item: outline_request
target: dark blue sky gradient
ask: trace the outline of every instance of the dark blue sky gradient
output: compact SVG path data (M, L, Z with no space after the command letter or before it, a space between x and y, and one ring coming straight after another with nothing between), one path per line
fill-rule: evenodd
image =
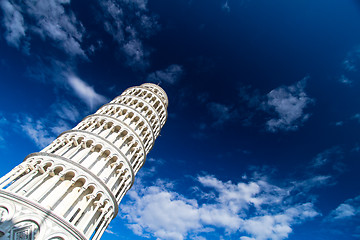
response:
M50 12L30 12L31 1L0 0L1 17L0 58L0 147L1 175L5 174L22 161L26 155L40 150L54 139L61 131L72 128L84 117L129 87L149 81L159 83L169 96L168 119L130 193L123 199L119 216L114 219L103 239L258 239L360 239L360 197L360 138L360 2L356 0L211 0L147 0L128 1L112 0L90 2L77 0L62 4L54 0L48 1L64 12L60 17ZM9 28L15 29L15 22L5 22L10 13L9 4L19 10L26 30L23 37L9 38ZM57 26L65 33L65 39L74 38L76 43L54 37L42 28L36 14ZM108 6L113 6L122 13L114 18ZM72 76L80 80L83 88L72 85ZM256 192L248 198L241 188ZM235 197L225 201L224 192ZM156 210L151 200L163 207ZM80 95L79 90L86 91L86 96Z

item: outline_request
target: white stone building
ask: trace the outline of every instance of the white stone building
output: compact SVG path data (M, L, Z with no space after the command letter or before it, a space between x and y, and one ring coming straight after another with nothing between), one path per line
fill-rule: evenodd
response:
M86 117L74 128L61 134L58 138L40 152L29 154L24 161L0 179L0 239L23 240L96 240L100 238L112 219L117 215L120 201L133 184L135 176L144 163L146 158L167 119L168 98L163 89L156 85L150 83L146 83L139 86L129 88L109 103L104 105L94 114Z

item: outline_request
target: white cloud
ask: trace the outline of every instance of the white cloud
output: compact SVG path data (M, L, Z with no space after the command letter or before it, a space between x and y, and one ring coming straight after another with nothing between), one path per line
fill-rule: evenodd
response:
M251 182L248 184L243 183L239 183L236 185L230 182L224 183L213 177L209 176L199 177L198 179L201 184L206 187L210 187L216 190L219 194L218 198L217 200L230 208L228 209L235 213L239 212L241 208L242 209L246 208L250 205L257 206L262 202L261 198L255 196L260 192L260 188L259 183Z
M341 203L326 216L323 220L326 225L328 229L332 229L338 233L340 237L346 235L344 234L349 234L349 236L353 236L356 240L359 236L360 231L359 225L360 227L360 195L356 196L356 197L348 199Z
M107 101L107 99L103 96L95 92L94 88L90 86L85 82L79 78L73 75L69 75L68 78L68 82L71 87L76 95L78 97L82 100L92 109L97 106Z
M335 219L342 219L351 217L356 215L356 209L352 206L348 204L341 204L332 212L334 220Z
M255 238L251 238L246 236L242 236L241 238L240 236L240 240L257 240Z
M300 223L307 219L311 219L318 215L317 211L314 210L314 207L311 202L294 206L287 209L283 212L278 214L273 215L257 216L250 219L244 222L244 226L241 228L251 235L254 239L261 240L271 239L275 240L286 239L292 231L291 225L296 223Z
M147 77L147 81L158 83L162 83L164 82L172 85L177 83L180 79L183 73L183 67L174 63L167 68L166 69L157 71L152 73Z
M188 200L173 192L168 191L156 186L144 189L140 194L132 190L129 195L132 200L134 200L133 204L122 206L123 212L127 213L130 222L134 222L131 228L136 229L135 233L141 234L145 231L149 231L153 233L154 236L163 239L183 239L187 234L191 230L197 229L201 227L199 220L199 213L197 210L196 202Z
M243 222L243 221L240 216L231 212L231 210L225 207L220 206L215 204L209 204L207 205L205 204L198 209L200 216L200 220L202 224L206 226L207 225L213 226L224 229L228 233L233 233L237 231L240 227Z
M336 221L340 220L341 221L353 219L355 217L359 217L360 215L360 196L354 197L356 198L346 200L345 202L341 204L335 209L331 212L327 218L328 221Z
M242 235L241 239L245 240L252 239L262 240L269 239L285 239L292 231L292 226L313 218L319 214L311 202L305 200L301 202L291 202L291 186L284 188L273 185L264 179L259 179L246 183L242 182L236 183L222 181L212 176L200 176L197 180L201 187L204 194L213 197L203 199L199 200L186 197L164 186L162 181L155 186L145 187L141 184L135 185L128 195L130 199L121 208L129 223L129 227L136 235L147 236L151 235L159 239L187 239L206 238L206 233L217 228L224 230L226 235Z
M11 3L7 0L1 0L0 3L0 7L3 11L4 15L3 16L3 25L5 26L6 30L5 34L5 38L8 43L9 44L17 48L19 48L20 47L21 39L25 37L26 33L26 29L24 23L24 19L19 9L21 9L16 4L12 3Z
M280 87L273 90L267 94L267 101L263 103L267 111L273 111L277 116L277 118L273 118L267 121L267 130L272 132L276 132L280 130L285 131L293 131L298 129L300 125L308 119L310 115L305 113L304 114L304 110L309 104L313 102L313 99L309 98L305 92L304 89L306 85L306 78L293 85L289 86Z
M270 115L270 119L265 122L266 130L271 132L286 131L296 131L311 115L304 110L315 100L306 95L305 89L307 78L305 78L300 81L290 86L281 86L271 91L265 95L261 94L258 89L253 90L251 86L241 86L239 89L239 95L240 101L244 103L238 110L240 114L240 119L243 126L249 126L255 124L259 124L256 121L263 118L262 113Z

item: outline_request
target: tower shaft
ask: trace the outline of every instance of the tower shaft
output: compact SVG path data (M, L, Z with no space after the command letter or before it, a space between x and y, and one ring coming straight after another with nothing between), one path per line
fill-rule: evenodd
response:
M167 119L168 98L163 89L156 85L149 83L129 88L109 103L104 105L93 114L86 117L73 129L62 133L49 145L39 152L28 155L22 163L0 179L0 239L9 239L16 240L20 239L73 240L96 240L100 238L112 219L117 215L120 201L133 184L135 176L144 163L146 158Z

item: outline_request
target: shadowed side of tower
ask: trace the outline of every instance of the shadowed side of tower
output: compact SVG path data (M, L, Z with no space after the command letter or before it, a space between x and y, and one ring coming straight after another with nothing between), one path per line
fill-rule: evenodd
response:
M144 163L146 158L167 119L168 98L164 90L155 84L146 83L139 86L129 88L109 103L104 105L94 114L84 118L76 127L71 130L64 132L48 146L40 152L29 154L22 163L0 179L0 239L11 239L82 240L90 239L95 240L100 238L112 219L117 215L120 201L133 184L135 176Z

